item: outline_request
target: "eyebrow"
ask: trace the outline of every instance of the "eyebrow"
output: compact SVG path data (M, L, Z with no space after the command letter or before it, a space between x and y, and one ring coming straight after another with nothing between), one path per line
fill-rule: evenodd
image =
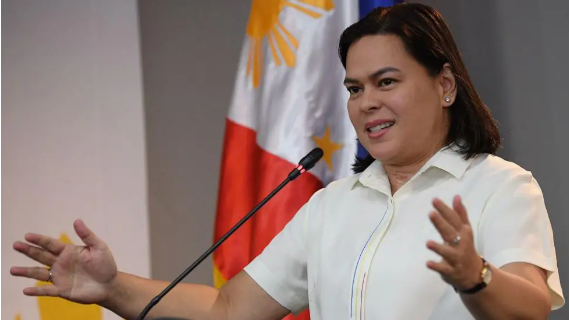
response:
M376 71L369 76L370 79L373 79L379 77L384 74L388 72L396 72L400 71L399 69L392 67L384 67L386 68L382 68ZM353 84L361 82L357 80L352 78L346 77L343 82L345 84L351 83Z

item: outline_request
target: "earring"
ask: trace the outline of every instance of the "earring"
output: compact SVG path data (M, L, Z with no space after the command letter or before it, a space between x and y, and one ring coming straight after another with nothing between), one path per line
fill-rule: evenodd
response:
M448 104L451 100L451 99L448 95L446 98L445 96L445 100Z

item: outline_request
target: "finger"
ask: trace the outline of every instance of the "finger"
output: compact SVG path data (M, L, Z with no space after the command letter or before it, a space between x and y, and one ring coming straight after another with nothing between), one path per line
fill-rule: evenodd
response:
M47 268L37 267L12 267L10 270L11 275L20 277L24 277L33 279L41 281L47 281L49 278L49 271Z
M458 233L455 228L454 228L444 219L440 213L433 211L430 214L430 219L442 237L445 242L451 243L454 241Z
M444 219L448 221L456 230L460 229L463 223L461 219L458 214L452 209L447 206L444 202L439 199L435 198L432 203L435 209L440 212Z
M52 254L44 249L40 248L18 241L14 243L13 248L17 251L40 263L45 265L50 266L54 264L57 258Z
M428 241L426 247L427 245L427 248L433 251L439 255L446 261L451 265L454 265L458 258L458 254L457 249L456 249L452 247L440 244L433 241Z
M57 239L50 237L38 234L33 233L29 233L25 235L25 239L29 242L39 246L54 254L54 255L58 255L65 249L65 244L61 241Z
M458 195L456 195L453 200L453 206L459 217L464 224L470 224L468 217L467 211L464 205L463 205L461 197Z
M59 296L57 287L53 285L44 285L46 286L33 287L29 287L24 289L23 292L25 295L32 296L48 296L57 297Z
M89 247L97 248L101 248L105 246L105 243L100 240L85 224L82 220L79 219L74 222L74 227L77 234L85 244Z
M426 265L427 265L427 267L435 271L440 273L442 275L448 275L452 274L454 270L453 267L446 262L444 261L440 262L428 261Z

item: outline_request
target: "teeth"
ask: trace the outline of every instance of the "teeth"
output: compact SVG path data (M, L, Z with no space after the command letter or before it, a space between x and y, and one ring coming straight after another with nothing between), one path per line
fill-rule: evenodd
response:
M372 132L377 132L381 130L392 126L393 124L394 126L394 122L385 122L387 123L383 123L370 128L368 130Z

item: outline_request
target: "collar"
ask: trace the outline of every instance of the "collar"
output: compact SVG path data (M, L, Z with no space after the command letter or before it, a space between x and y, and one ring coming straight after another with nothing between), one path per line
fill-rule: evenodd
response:
M472 162L474 158L465 159L463 155L458 152L459 148L454 144L453 144L439 150L436 154L429 159L426 163L412 178L412 179L433 167L440 169L455 177L456 179L460 179ZM355 184L358 182L365 186L384 191L389 192L389 190L383 190L390 185L388 177L380 161L376 160L365 170L360 175Z
M454 144L450 145L450 146L443 148L431 159L424 166L420 171L420 173L432 167L436 167L452 175L457 179L461 179L461 178L467 169L471 164L474 158L465 159L465 156L459 153L459 147Z

